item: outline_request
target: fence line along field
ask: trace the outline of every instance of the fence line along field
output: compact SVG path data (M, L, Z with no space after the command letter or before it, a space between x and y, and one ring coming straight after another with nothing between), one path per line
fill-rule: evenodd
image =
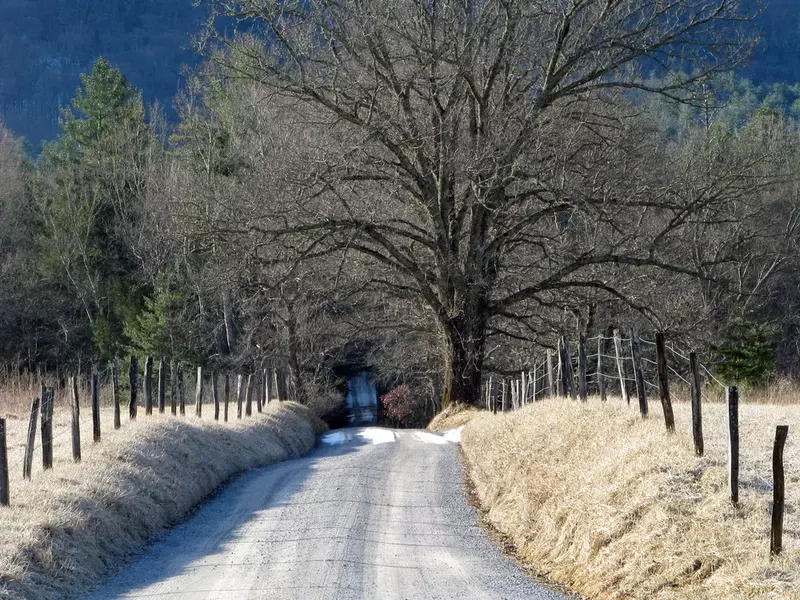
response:
M739 502L731 504L728 480L728 407L715 402L704 405L705 453L697 457L692 438L692 418L689 403L675 403L676 435L668 434L659 418L643 419L616 396L604 403L592 397L585 403L552 398L503 415L474 417L461 434L470 477L490 523L510 538L523 562L554 580L593 598L657 600L688 598L699 600L771 598L800 599L800 443L790 434L785 446L786 488L783 552L778 556L770 556L770 525L773 495L772 454L777 425L800 423L800 406L776 406L743 403L740 407L740 441Z
M103 388L98 408L102 434L96 444L90 383L78 379L80 461L75 461L71 385L56 389L52 423L52 468L44 470L39 411L30 480L22 478L28 428L28 413L31 397L42 393L36 385L10 385L0 390L0 415L6 420L10 497L10 506L0 509L0 598L62 598L79 596L138 552L153 536L183 518L188 511L236 472L306 454L314 445L315 435L325 426L304 407L290 402L270 402L245 419L215 420L215 410L173 416L167 406L165 413L139 411L136 419L122 418L120 428L114 429L115 409L110 385ZM212 386L206 385L199 401L213 406Z
M156 373L153 358L148 356L144 362L144 372L140 373L137 357L132 357L126 383L120 385L119 366L116 360L102 374L95 370L87 378L71 377L60 382L53 378L42 378L28 372L7 376L0 388L0 416L6 418L6 446L0 449L0 458L5 450L13 488L16 472L24 469L27 452L31 460L26 472L29 478L37 468L42 471L52 467L54 447L63 448L64 438L69 437L72 451L69 460L81 461L82 444L100 442L103 430L120 429L122 421L120 412L128 412L130 422L142 416L150 417L156 408L159 414L186 415L187 388L183 366L172 364L172 378L167 377L167 362L162 358ZM228 422L228 405L235 400L241 407L244 393L248 406L247 417L252 415L251 405L254 399L259 413L272 400L286 400L285 386L269 385L271 381L280 382L280 373L265 370L257 376L249 374L246 392L240 388L232 397L231 382L237 375L205 374L199 366L196 378L190 377L189 385L194 386L194 415L202 418L202 405L211 402L213 419ZM37 460L33 450L37 439L42 448L41 460ZM88 420L92 425L90 435L83 431ZM145 406L143 416L138 409L139 405ZM166 406L169 387L170 407ZM210 377L210 386L205 385L206 377ZM237 418L242 419L242 411L238 410ZM128 405L128 411L121 410L124 404ZM68 459L59 455L59 461ZM221 415L221 403L225 409Z
M492 414L467 411L444 412L429 425L435 430L466 425L461 439L469 473L489 522L512 540L520 558L533 569L592 598L643 599L800 598L800 470L800 448L795 427L800 421L796 387L780 381L761 391L724 386L693 352L684 351L657 333L652 340L633 331L626 337L617 331L572 344L562 336L557 347L511 372L489 374L483 382L483 397Z

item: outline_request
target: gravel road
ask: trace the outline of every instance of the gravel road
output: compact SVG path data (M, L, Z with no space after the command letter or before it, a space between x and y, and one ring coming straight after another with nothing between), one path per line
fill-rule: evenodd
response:
M455 444L438 435L420 431L397 432L378 428L340 430L327 435L309 457L250 472L234 482L108 584L89 597L93 600L116 598L164 598L220 600L267 598L285 600L478 600L565 600L565 596L533 583L517 565L503 555L481 529L464 493L461 464Z

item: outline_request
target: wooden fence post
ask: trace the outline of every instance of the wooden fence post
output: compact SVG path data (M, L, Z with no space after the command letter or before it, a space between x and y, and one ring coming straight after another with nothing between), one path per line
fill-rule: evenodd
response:
M80 419L79 393L78 386L77 377L73 376L69 378L69 385L71 394L72 412L72 449L73 461L77 463L81 461Z
M782 549L782 540L784 513L785 492L784 469L783 453L785 444L788 434L788 426L777 426L773 452L773 478L774 482L773 493L773 503L771 523L770 550L770 555L775 556L781 553Z
M693 436L695 452L697 456L703 456L704 452L704 444L702 422L701 389L701 383L696 352L691 352L689 356L690 362L691 392L692 423L693 429Z
M512 410L516 410L518 407L518 402L517 383L518 383L516 379L511 379L509 384L511 407Z
M495 414L497 413L497 390L498 388L497 381L494 376L495 375L490 375L490 401L492 413Z
M603 371L603 338L602 333L598 334L597 347L597 365L596 376L598 393L602 402L607 401Z
M92 373L91 385L92 407L93 431L93 442L98 444L101 440L100 402L100 377L99 372L95 369Z
M566 337L562 337L563 368L562 375L562 392L565 397L568 395L573 401L577 398L573 365L570 345Z
M527 378L526 380L527 375L525 370L521 370L521 405L523 406L527 404L527 397L528 391Z
M230 376L227 372L224 379L224 387L223 391L224 399L224 422L228 422L229 411L230 389Z
M507 382L504 376L501 381L501 412L505 413L507 410Z
M244 383L244 379L242 374L237 374L237 419L241 419L243 415L243 407Z
M184 372L182 363L178 363L177 371L178 393L178 397L179 413L181 416L185 416L186 410L186 402L185 389Z
M557 396L562 397L567 397L567 392L565 384L564 361L563 355L564 357L563 337L560 337L557 342L557 360L556 375L557 381L556 385L557 389Z
M8 464L6 430L6 419L0 417L0 506L9 506L10 502L9 477Z
M578 357L579 377L578 395L582 401L586 401L588 397L587 374L586 342L584 334L580 332L579 337L579 353Z
M537 367L535 359L534 361L532 374L531 387L531 399L532 403L536 403L537 389Z
M632 330L631 333L631 345L634 367L636 386L641 416L645 419L648 415L648 407L646 386L642 364L640 349L640 343L638 334Z
M252 414L253 385L253 374L249 372L247 379L247 383L245 393L245 416L251 416Z
M173 360L171 363L170 390L170 396L171 414L176 417L177 414L177 401L178 379L178 362Z
M120 402L119 393L119 385L118 362L117 358L114 358L112 365L112 380L113 412L114 429L117 430L121 428Z
M214 406L214 420L217 421L219 420L220 412L220 405L218 391L218 377L216 371L212 371L211 379L212 389L212 395Z
M31 404L26 447L23 464L23 479L31 479L31 473L32 469L34 448L37 426L40 403L40 398L33 398Z
M130 388L129 416L131 420L136 419L137 415L138 389L138 357L132 356L130 360L129 376Z
M287 392L285 376L283 369L283 367L276 367L276 375L277 393L279 401L287 401Z
M618 329L614 329L613 335L614 341L615 353L618 375L620 381L621 391L621 395L624 402L629 405L630 403L630 399L627 388L626 381L626 376L624 364L622 358L622 346L620 333Z
M167 377L167 364L166 359L162 356L159 362L158 385L158 410L160 414L165 413Z
M254 374L254 389L253 393L255 394L256 406L258 414L263 412L262 401L262 394L259 386L260 382L260 377L256 374Z
M151 415L153 408L152 386L153 356L147 356L145 361L144 382L144 391L145 413L147 415Z
M658 332L655 337L657 356L657 366L660 398L664 414L665 423L667 431L671 433L675 433L675 424L673 411L669 389L669 377L666 353L663 332Z
M737 386L726 387L726 401L728 409L729 455L728 467L729 475L729 480L730 500L734 505L738 504L739 494L739 430L738 407L739 398Z
M53 405L53 397L48 389L43 384L42 391L41 432L42 438L42 447L43 469L47 470L53 467L52 429Z
M547 396L552 398L555 394L554 387L554 378L553 365L552 350L547 348L546 353L546 367L547 371L548 391Z
M197 370L197 375L195 405L195 414L198 418L202 416L203 388L203 380L202 367L198 365Z

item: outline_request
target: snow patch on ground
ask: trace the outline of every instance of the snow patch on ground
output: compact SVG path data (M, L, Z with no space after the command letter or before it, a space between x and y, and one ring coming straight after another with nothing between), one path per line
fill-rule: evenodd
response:
M454 443L461 443L461 433L463 429L463 426L455 429L449 430L443 432L442 437L449 442Z
M396 441L397 435L391 430L380 428L364 428L366 429L344 431L340 430L329 432L320 438L320 443L328 445L340 445L345 444L354 440L362 442L366 441L373 444L391 443Z
M396 441L398 435L393 431L388 429L378 428L367 428L357 433L357 436L365 440L371 441L374 444L391 443Z
M451 443L461 443L461 431L464 427L458 427L460 428L445 431L440 434L423 431L413 432L412 436L417 440L424 443L441 445Z
M418 441L423 443L430 444L445 445L449 443L443 436L433 433L422 431L416 431L412 433L412 437Z
M349 432L337 431L332 432L328 433L321 437L320 442L327 445L340 445L352 440L353 434Z
M333 446L346 444L351 442L376 444L391 443L396 442L400 433L390 429L375 427L369 427L355 429L335 430L324 435L319 439L322 444ZM462 427L446 431L440 434L424 431L413 431L409 432L412 438L419 442L427 444L443 445L451 443L460 443ZM401 435L409 435L404 431Z

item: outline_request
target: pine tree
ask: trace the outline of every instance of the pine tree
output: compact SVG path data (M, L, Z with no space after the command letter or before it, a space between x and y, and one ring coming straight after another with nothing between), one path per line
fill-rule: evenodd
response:
M727 383L753 387L763 384L767 378L775 370L776 354L776 345L774 333L769 327L757 321L750 314L738 314L721 330L722 342L713 348L718 362L717 373Z

